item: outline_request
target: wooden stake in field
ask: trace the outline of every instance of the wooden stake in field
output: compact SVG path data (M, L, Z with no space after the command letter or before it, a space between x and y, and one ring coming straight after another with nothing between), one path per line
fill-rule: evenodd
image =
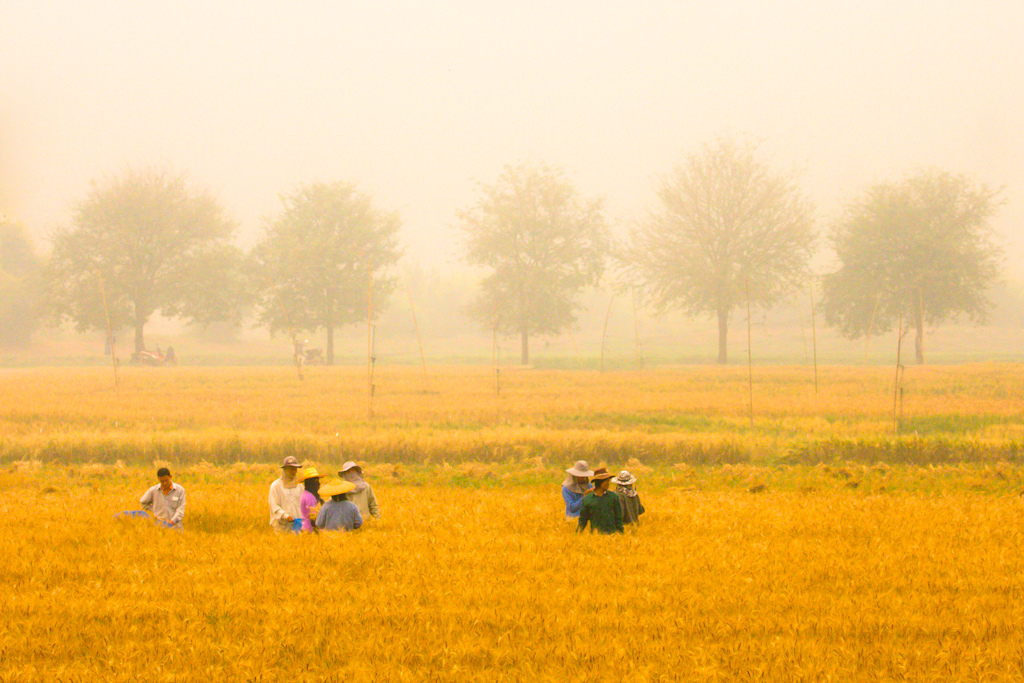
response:
M410 289L407 281L405 281L408 297L418 343L422 366L425 382L429 380L429 376L427 370L424 351L416 314ZM426 389L430 387L425 387Z
M752 347L751 324L751 315L749 285L749 278L746 278L747 315L748 351L748 389L750 425L752 429L754 425L753 406L752 379Z
M813 351L814 373L814 385L815 397L818 393L818 373L817 358L816 335L816 323L815 308L813 292L813 282L809 284L810 296L811 313L812 331Z
M636 300L636 288L631 286L634 318L635 338L636 368L638 372L642 370L643 365L639 328L638 316Z
M902 368L901 357L901 349L903 334L902 324L903 316L901 311L899 318L899 322L896 367L894 385L893 427L893 433L894 439L898 437L899 428L898 413L898 409L900 389L900 380Z
M101 273L97 271L101 292L105 315L107 334L107 344L109 345L112 362L115 389L119 388L119 381L118 364L116 356L116 341L112 333L112 329L110 319L104 281Z
M605 368L605 363L604 365L607 332L611 309L614 301L614 296L612 296L609 301L604 322L601 346L601 354L600 371L603 375Z

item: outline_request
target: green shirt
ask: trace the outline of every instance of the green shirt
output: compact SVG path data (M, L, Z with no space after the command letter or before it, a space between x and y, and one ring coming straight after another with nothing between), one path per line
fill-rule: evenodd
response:
M622 510L618 494L608 491L602 496L597 496L592 492L584 496L579 519L578 531L584 531L589 520L591 527L591 532L595 530L602 534L624 533Z

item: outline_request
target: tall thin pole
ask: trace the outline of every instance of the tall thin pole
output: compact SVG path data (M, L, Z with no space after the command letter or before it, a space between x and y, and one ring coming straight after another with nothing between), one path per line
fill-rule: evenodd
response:
M752 346L751 323L750 295L749 290L749 277L746 280L747 316L748 350L748 387L749 409L749 416L751 428L753 428L754 423L753 410L752 375Z
M812 330L813 350L814 372L814 385L815 397L818 393L818 370L817 357L816 334L816 325L815 306L813 292L813 282L809 283L810 297Z
M427 379L428 375L425 360L425 356L416 314L410 289L406 280L406 288L408 295L410 308L413 320L418 342L421 359L422 368L424 373L424 378Z
M101 273L97 271L104 308L107 332L107 343L109 344L113 370L115 390L119 387L119 383L118 366L116 356L115 341L112 332L104 280Z
M642 370L642 357L640 341L638 316L636 300L636 288L631 286L634 318L635 336L635 343L636 365L638 371Z
M368 258L367 265L368 269L367 312L367 394L368 418L372 419L373 415L373 335L372 317L373 313L372 286L372 276L373 270L372 263Z
M901 311L899 318L899 324L896 365L894 385L893 429L893 435L895 439L898 435L898 431L899 427L897 410L898 408L900 381L901 363L901 349L903 334L902 322L903 316Z
M601 347L601 357L600 370L603 375L605 368L604 360L605 356L606 340L611 308L614 301L614 296L610 297L610 298L604 322Z

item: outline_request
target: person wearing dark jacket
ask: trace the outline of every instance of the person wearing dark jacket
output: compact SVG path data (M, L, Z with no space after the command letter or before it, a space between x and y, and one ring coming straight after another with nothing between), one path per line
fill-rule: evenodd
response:
M612 480L616 485L616 493L620 499L623 515L623 524L640 524L640 517L645 511L635 487L637 478L624 469Z
M606 468L599 468L594 471L592 478L594 490L584 496L580 512L578 527L578 532L583 532L589 523L591 528L591 532L596 531L601 534L624 533L622 509L618 494L608 491L610 482L613 476Z

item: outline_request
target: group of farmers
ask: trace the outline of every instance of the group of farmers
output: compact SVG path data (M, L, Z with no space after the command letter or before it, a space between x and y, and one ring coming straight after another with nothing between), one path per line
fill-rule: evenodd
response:
M623 533L625 524L639 524L640 517L645 511L636 488L637 478L625 470L613 475L603 467L591 471L586 461L577 461L572 468L566 470L567 476L562 485L562 494L565 505L565 514L568 521L577 525L577 531L582 532L590 525L591 531L606 534ZM614 492L609 489L613 482L617 488Z
M366 517L380 518L380 512L372 487L365 481L361 467L351 460L343 464L336 479L321 482L322 477L315 467L301 465L295 457L287 456L280 467L282 475L271 484L268 497L270 527L276 531L287 532L352 531L361 527ZM636 477L624 470L614 476L603 467L591 470L585 461L577 461L573 467L566 470L567 476L562 485L566 519L577 525L577 531L584 532L589 524L591 531L607 534L624 532L624 524L638 524L644 509L636 489ZM183 526L186 500L185 490L180 484L174 483L169 468L163 467L157 471L158 484L147 490L140 500L141 507L162 525L180 530ZM615 483L615 492L609 489Z

